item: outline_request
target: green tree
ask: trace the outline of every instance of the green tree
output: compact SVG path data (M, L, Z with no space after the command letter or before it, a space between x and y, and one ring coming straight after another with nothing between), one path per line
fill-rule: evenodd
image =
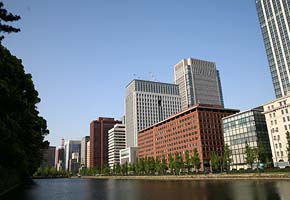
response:
M176 174L180 175L180 174L182 171L184 165L182 157L180 153L176 152L175 155L174 166Z
M13 14L8 12L4 7L4 6L3 2L0 2L0 32L9 33L18 32L21 30L18 28L16 28L12 26L5 24L3 24L3 20L5 22L9 22L18 21L21 17L17 15L13 15ZM4 39L4 35L0 35L0 43L1 45L1 41Z
M191 161L190 157L189 152L190 151L186 150L185 155L185 165L187 169L187 173L189 174L191 167Z
M43 142L44 138L48 133L46 122L39 114L37 109L37 105L40 101L37 90L35 90L31 75L25 73L21 60L14 56L3 46L1 42L4 37L3 33L19 32L21 30L2 23L5 22L11 22L19 20L21 18L6 11L2 2L0 2L0 86L0 150L1 154L0 159L0 170L5 168L14 169L24 176L29 176L33 174L41 164L42 158L42 153L41 149L47 148L49 143L47 141Z
M232 151L230 149L228 144L225 144L224 149L224 153L222 159L223 167L222 172L224 168L225 168L228 173L230 169L230 166L232 162L231 155L232 157Z
M216 152L211 152L210 155L210 160L212 171L212 172L217 170L219 167L219 157Z
M155 160L155 169L158 174L158 175L162 174L162 164L160 159L159 158L158 156Z
M290 134L287 130L286 134L287 146L287 150L288 162L290 162Z
M163 175L166 174L167 168L168 170L167 163L165 156L163 154L161 162L162 173Z
M251 166L252 169L253 167L253 165L256 159L256 155L255 150L248 145L248 143L246 143L245 154L246 163Z
M174 160L174 159L171 153L168 155L168 159L169 165L170 173L173 174L173 170L175 165Z
M195 147L194 150L194 152L192 158L191 157L192 165L193 165L196 172L197 172L199 171L201 162L200 159L198 151Z
M117 163L116 166L116 174L119 175L121 174L121 167L119 163Z

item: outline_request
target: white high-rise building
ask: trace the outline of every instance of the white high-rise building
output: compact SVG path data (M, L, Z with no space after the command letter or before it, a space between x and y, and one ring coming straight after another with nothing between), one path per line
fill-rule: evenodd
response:
M126 101L125 105L126 115L126 147L138 147L138 132L143 129L147 128L147 127L159 122L172 115L180 111L181 111L181 98L180 100L178 85L172 84L149 81L141 80L133 80L127 85L126 90Z
M81 167L86 167L87 161L87 143L90 139L90 136L86 136L82 138L81 143L81 155L80 153L81 160L81 164L80 162Z
M260 24L269 65L276 98L286 96L288 91L290 91L290 28L290 0L256 0L256 5Z
M90 166L90 141L88 141L87 144L87 154L86 167L89 168Z
M214 62L205 61L191 58L187 58L189 59L184 59L177 63L174 67L174 82L179 86L179 90L181 98L181 105L183 110L196 104L203 104L220 105L224 106L222 91L221 83L219 73Z
M272 153L273 162L275 167L279 167L282 168L289 165L287 147L288 146L287 141L286 132L290 132L290 95L283 97L279 98L272 101L263 105L267 126L268 132Z
M75 153L79 153L80 156L81 142L80 140L69 140L65 142L64 147L64 166L65 170L69 170L71 167L69 166L71 162L72 158L72 154Z
M126 148L126 144L125 125L123 124L115 124L113 128L108 131L108 163L110 168L113 168L114 164L120 163L120 150L124 149Z

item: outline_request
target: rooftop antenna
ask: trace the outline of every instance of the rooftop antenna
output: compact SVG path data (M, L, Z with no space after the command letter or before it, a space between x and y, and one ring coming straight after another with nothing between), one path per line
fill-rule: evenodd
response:
M153 81L157 82L157 80L152 72L149 72L152 82Z
M136 74L134 72L133 77L134 75L134 79L140 79L140 77Z

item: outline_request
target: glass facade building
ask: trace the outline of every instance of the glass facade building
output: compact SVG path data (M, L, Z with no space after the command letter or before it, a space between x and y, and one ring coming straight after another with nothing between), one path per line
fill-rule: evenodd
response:
M238 169L242 168L246 169L249 167L246 162L246 157L245 152L246 148L246 143L253 148L257 148L260 142L263 146L268 158L271 159L271 150L267 128L265 117L262 113L263 111L263 107L259 107L248 111L242 112L223 118L223 131L225 144L227 144L232 152L232 157L231 155L232 162L231 169Z
M256 0L256 5L260 24L267 56L273 83L276 98L282 97L287 95L287 93L290 89L289 78L290 74L289 70L290 62L290 39L289 37L290 33L289 26L290 18L290 14L289 10L290 2L289 0Z

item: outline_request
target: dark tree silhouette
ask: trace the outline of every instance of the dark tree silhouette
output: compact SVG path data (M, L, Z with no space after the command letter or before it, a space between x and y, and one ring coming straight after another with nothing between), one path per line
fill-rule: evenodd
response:
M43 139L49 132L47 128L46 120L40 116L36 106L40 101L40 99L33 83L31 74L26 74L21 60L11 54L8 49L3 46L0 41L0 171L3 176L5 169L13 169L18 174L26 178L28 176L33 174L40 165L42 158L42 154L41 150L48 147L48 142ZM5 24L1 22L12 22L20 19L20 17L7 12L3 7L3 3L0 1L0 33L5 33L18 32L21 30ZM2 34L1 41L4 37ZM0 176L0 180L2 180L1 174Z
M5 24L2 23L4 22L11 22L19 20L21 17L17 15L14 15L6 10L2 1L0 1L0 32L7 33L19 32L21 30L18 28L16 28L12 26ZM4 39L4 35L1 34L0 37L0 42Z

